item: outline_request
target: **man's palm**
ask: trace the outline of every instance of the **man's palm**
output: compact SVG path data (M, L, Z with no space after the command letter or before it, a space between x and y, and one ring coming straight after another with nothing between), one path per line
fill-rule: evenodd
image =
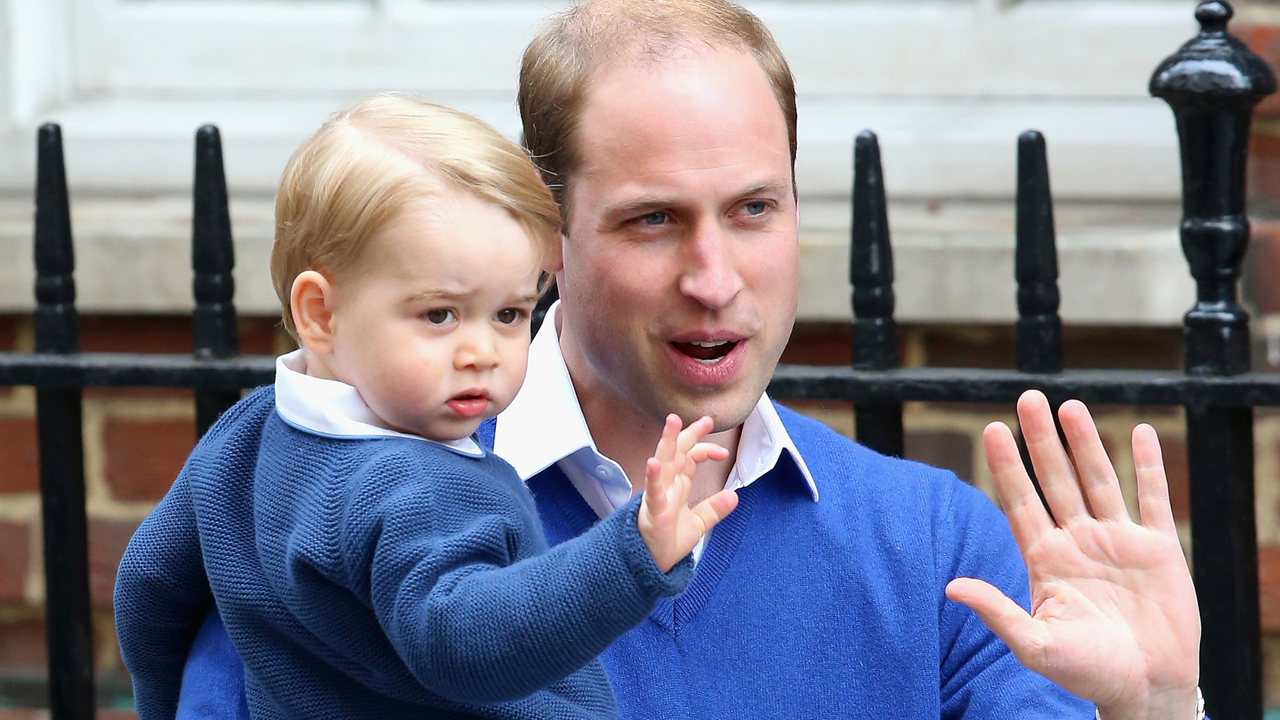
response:
M1194 588L1175 532L1157 438L1149 425L1135 428L1133 442L1142 524L1130 521L1113 469L1085 407L1076 401L1064 404L1059 416L1073 454L1069 457L1058 438L1047 402L1039 393L1028 392L1018 403L1023 432L1052 517L1047 513L1025 471L1010 431L1000 423L988 427L983 438L999 496L1028 569L1032 600L1030 615L986 582L967 578L954 580L947 588L948 597L971 606L988 626L1010 646L1020 662L1078 696L1095 702L1108 718L1194 716L1200 628Z

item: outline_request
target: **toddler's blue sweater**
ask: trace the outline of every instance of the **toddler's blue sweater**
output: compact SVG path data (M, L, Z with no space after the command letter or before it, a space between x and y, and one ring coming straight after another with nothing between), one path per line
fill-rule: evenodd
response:
M237 404L198 444L171 490L134 536L120 566L114 603L123 659L133 675L138 713L143 720L174 717L185 657L212 595L243 664L248 705L253 718L592 718L616 716L615 701L596 655L651 612L657 599L682 591L693 570L688 558L664 576L654 564L636 528L637 500L573 541L547 548L533 500L509 465L490 453L473 458L441 445L413 438L331 438L296 429L275 413L274 392L266 387Z

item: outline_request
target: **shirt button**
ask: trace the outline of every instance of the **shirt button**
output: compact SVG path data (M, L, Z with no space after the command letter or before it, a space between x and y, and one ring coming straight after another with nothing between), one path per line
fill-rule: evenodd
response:
M604 479L609 479L612 474L611 470L607 467L603 465L599 465L596 469L596 473L599 478Z

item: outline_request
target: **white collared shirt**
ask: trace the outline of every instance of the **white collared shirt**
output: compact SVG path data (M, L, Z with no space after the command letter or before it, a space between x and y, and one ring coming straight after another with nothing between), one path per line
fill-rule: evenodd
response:
M618 464L598 451L584 418L561 351L554 318L559 306L558 301L548 312L539 333L531 342L526 381L509 407L498 416L494 439L494 452L513 466L524 481L556 463L597 515L603 518L628 501L634 492L632 484ZM788 452L805 479L814 501L818 501L818 490L805 463L781 421L770 399L763 394L743 424L735 462L725 486L736 491L749 485L774 468L784 451ZM699 557L706 540L705 536L693 553Z
M360 396L355 387L340 381L321 378L305 374L305 362L300 349L277 358L275 382L276 410L286 422L302 430L328 437L351 438L406 437L443 445L468 455L483 456L484 452L470 437L444 442L432 440L393 429L373 412Z

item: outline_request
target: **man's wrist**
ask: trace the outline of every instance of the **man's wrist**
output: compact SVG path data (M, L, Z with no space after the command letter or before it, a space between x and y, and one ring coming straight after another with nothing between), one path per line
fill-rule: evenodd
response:
M1196 702L1194 716L1194 720L1205 720L1206 716L1205 703L1202 692L1198 686L1195 690ZM1119 718L1104 717L1100 708L1095 708L1095 720L1122 720Z

